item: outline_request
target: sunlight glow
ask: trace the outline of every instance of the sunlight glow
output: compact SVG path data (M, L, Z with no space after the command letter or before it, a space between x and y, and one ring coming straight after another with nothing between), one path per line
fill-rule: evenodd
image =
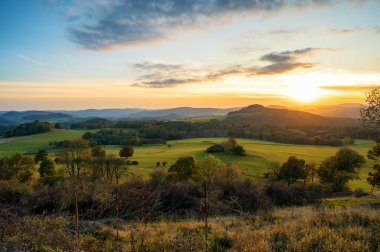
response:
M315 101L319 99L323 96L323 91L317 87L309 85L291 85L286 91L286 95L295 100L298 102L301 102L306 103Z

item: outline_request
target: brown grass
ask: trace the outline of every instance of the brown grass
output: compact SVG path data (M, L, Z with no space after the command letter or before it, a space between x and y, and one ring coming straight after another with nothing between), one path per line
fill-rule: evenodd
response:
M273 211L244 217L235 216L210 218L209 222L211 235L209 239L210 251L366 251L380 251L380 210L369 206L345 207L304 207L277 209ZM189 220L162 220L148 223L136 222L122 224L119 228L119 239L116 238L116 232L114 228L115 220L93 222L83 222L81 227L82 233L78 246L80 251L204 251L204 232L202 220L191 219ZM14 248L22 244L22 248L46 248L66 250L75 247L73 236L70 232L72 225L59 217L30 217L19 220L23 227L9 232L3 232L2 243ZM54 242L49 238L55 238ZM230 248L226 250L222 246Z

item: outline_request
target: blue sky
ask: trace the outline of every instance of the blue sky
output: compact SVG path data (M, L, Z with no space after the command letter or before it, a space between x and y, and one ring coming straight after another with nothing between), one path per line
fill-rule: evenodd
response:
M2 0L0 6L0 110L15 109L72 109L83 108L136 107L157 108L183 106L233 107L255 103L297 106L361 102L367 89L380 84L380 1L310 1L202 0L187 1L179 0L96 0L92 1L76 0Z

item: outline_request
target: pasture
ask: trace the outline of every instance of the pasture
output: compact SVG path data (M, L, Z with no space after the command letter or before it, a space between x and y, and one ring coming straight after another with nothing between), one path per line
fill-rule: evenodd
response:
M309 162L313 161L318 164L324 159L335 154L339 147L301 145L284 144L264 141L244 139L237 139L238 143L244 147L247 152L247 156L236 156L231 154L223 153L215 154L218 158L227 163L235 163L240 166L243 174L254 179L258 179L263 173L267 171L266 164L270 161L275 161L284 162L289 156L294 155ZM145 176L157 169L166 169L175 162L178 157L191 155L198 159L205 157L208 154L204 151L213 143L220 143L227 139L221 138L196 138L176 141L168 141L167 145L162 145L140 146L134 147L134 156L129 159L133 160L137 160L140 164L129 168L134 174ZM4 139L0 139L0 156L5 156L13 154L17 152L26 153L33 153L40 149L49 149L49 142L73 139L81 137L87 130L57 130L48 133L30 136ZM354 189L361 188L367 191L371 189L366 181L366 177L371 169L373 162L367 160L366 164L362 167L360 176L362 180L355 180L349 184ZM375 143L369 140L356 140L356 144L349 146L365 156L367 152ZM103 146L108 153L118 155L121 146ZM167 162L166 167L156 166L156 162Z
M68 140L79 138L81 138L83 134L90 130L67 130L61 129L63 130L54 130L50 132L46 133L27 136L20 137L4 138L0 138L0 156L8 156L14 154L18 152L26 154L35 152L41 149L49 149L49 142Z

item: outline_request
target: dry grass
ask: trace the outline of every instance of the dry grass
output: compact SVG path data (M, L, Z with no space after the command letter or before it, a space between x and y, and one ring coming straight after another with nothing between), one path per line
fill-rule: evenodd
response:
M368 206L344 207L321 206L277 209L273 211L245 217L234 216L224 217L216 217L209 219L210 226L209 251L368 251L380 251L380 210ZM82 233L80 241L75 245L71 231L72 225L59 217L28 217L20 220L21 227L8 233L3 229L1 243L13 248L25 248L49 251L70 250L77 246L78 251L204 251L204 231L202 221L194 219L186 220L163 220L147 223L138 222L130 223L125 223L119 227L118 240L114 227L114 220L109 220L82 222Z
M209 242L211 248L216 248L215 241L227 241L231 247L229 251L380 251L380 213L378 209L366 207L344 207L321 209L310 207L301 208L293 208L279 209L269 213L246 217L219 217L210 219L211 237ZM169 221L163 220L158 222L146 224L136 223L124 227L120 235L127 241L135 240L135 244L144 251L204 251L203 226L202 221L198 220ZM223 251L219 245L219 250L214 251Z

